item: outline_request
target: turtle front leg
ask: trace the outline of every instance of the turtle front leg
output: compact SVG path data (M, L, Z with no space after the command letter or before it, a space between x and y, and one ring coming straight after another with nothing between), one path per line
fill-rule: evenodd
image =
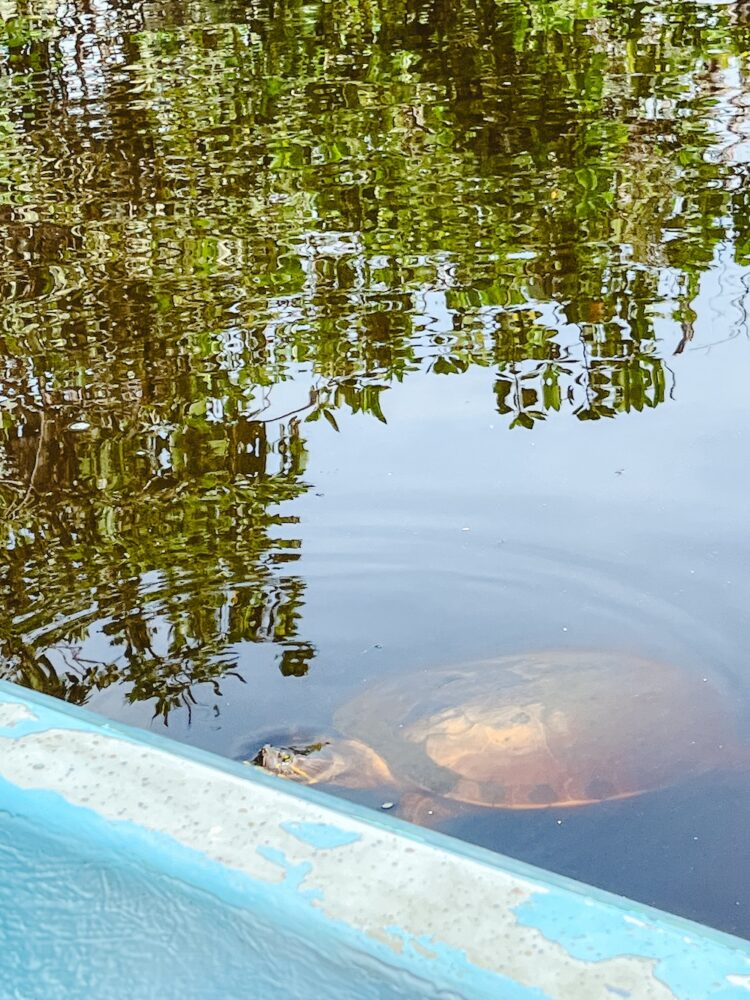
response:
M407 821L429 829L438 829L447 821L457 816L462 811L457 803L439 796L431 795L427 793L414 791L405 793L399 800L396 812L399 817Z

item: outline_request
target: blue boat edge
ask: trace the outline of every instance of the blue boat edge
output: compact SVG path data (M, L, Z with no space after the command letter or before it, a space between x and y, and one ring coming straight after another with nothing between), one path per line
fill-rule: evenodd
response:
M140 919L144 951L170 935L164 919L150 927L151 914L173 893L183 915L194 972L176 950L170 963L165 944L153 960L161 980L159 996L315 996L323 979L329 997L430 996L540 998L585 1000L589 997L663 998L750 997L750 943L555 874L261 772L6 682L0 682L0 814L12 818L5 847L16 837L17 881L27 889L57 849L68 858L68 921L91 920L77 882L81 858L92 858L100 882L108 868L125 871L122 880L162 886ZM85 992L117 996L133 952L131 939L123 956L75 954L64 976L89 975ZM0 924L2 952L31 948L19 931L22 912ZM204 932L225 923L232 948L223 959ZM69 937L75 929L55 927L54 915L42 924L35 948L44 952L44 934ZM52 838L38 852L30 848L35 835ZM26 891L29 918L39 923L35 902ZM96 913L97 928L109 919L105 910ZM13 899L12 871L4 892Z

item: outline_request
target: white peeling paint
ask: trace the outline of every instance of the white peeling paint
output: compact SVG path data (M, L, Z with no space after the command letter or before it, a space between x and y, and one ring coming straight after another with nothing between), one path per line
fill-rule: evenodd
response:
M79 730L49 730L0 740L0 776L24 789L56 791L73 805L84 806L110 821L126 820L172 839L258 881L281 883L289 866L311 865L300 886L301 892L317 891L321 897L315 902L331 920L342 922L398 950L409 938L462 951L472 965L540 990L552 1000L597 1000L617 989L632 1000L672 1000L674 993L653 977L653 960L626 956L595 963L577 960L534 928L520 924L512 909L545 889L514 875L400 836L287 793L282 783L256 783L152 747L102 733ZM345 849L316 849L282 828L280 820L288 824L331 824L355 836Z
M37 717L30 708L20 703L0 702L0 727L5 728L12 728L25 721L34 721Z
M0 682L0 831L11 872L1 885L0 946L18 957L16 978L26 976L24 998L46 1000L58 990L46 990L33 968L74 979L93 964L90 994L130 1000L125 981L107 971L150 949L158 957L180 927L190 955L176 953L158 989L165 1000L204 1000L209 984L204 972L213 962L213 983L228 975L232 982L220 995L242 997L250 981L258 1000L277 1000L280 982L289 1000L317 1000L323 981L331 1000L384 1000L421 997L433 1000L591 1000L610 996L641 1000L739 1000L750 991L750 944L412 826L238 765L105 720L81 710ZM55 884L76 911L57 929L60 906L51 907L46 925L32 916L51 896L35 887ZM155 898L178 922L151 919L156 910L136 884L166 877L168 889ZM126 869L111 912L97 887ZM121 939L114 927L118 913L132 914L144 910ZM78 872L97 872L88 896L77 891ZM221 957L212 941L215 928L228 949ZM71 936L82 943L84 958L69 952ZM110 946L84 951L101 933ZM29 929L37 931L27 961ZM67 845L73 845L82 859L76 862ZM58 848L43 847L52 835Z

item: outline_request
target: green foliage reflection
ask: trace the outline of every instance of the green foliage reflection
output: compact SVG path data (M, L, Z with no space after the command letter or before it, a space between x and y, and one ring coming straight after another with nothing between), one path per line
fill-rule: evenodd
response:
M300 554L284 504L304 491L305 423L321 419L337 432L342 409L386 420L385 389L417 372L456 377L476 365L493 370L497 409L509 427L527 429L559 412L591 420L657 407L674 391L667 357L690 343L701 276L729 242L741 263L750 260L738 80L744 80L749 32L732 9L680 0L636 4L625 0L486 0L267 2L76 0L0 0L0 236L4 250L0 265L0 492L4 503L2 592L12 620L0 635L7 675L82 703L92 689L117 683L164 715L236 668L243 643L274 643L283 674L306 672L315 652L298 632L305 585L291 565Z

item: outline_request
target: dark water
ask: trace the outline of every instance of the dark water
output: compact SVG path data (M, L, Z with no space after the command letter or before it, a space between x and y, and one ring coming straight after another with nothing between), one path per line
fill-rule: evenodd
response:
M677 664L722 686L750 741L748 468L750 252L750 25L740 5L671 0L457 0L323 0L306 4L196 0L0 0L0 559L2 676L235 758L273 732L325 730L336 707L382 676L473 660L535 649L614 649ZM750 937L750 776L737 767L636 799L570 810L463 815L445 828L478 842Z

